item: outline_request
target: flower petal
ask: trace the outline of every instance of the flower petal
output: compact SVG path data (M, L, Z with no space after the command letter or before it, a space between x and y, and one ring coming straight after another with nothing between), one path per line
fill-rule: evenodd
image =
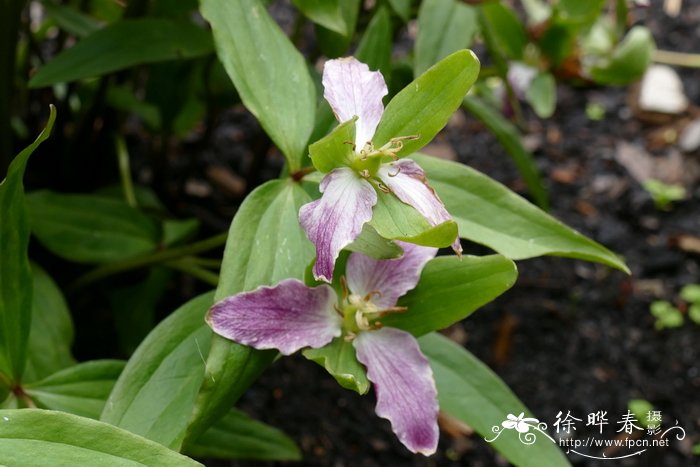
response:
M349 288L352 293L363 296L373 292L379 292L378 297L373 297L372 302L380 308L388 308L395 305L399 297L416 287L420 278L421 272L426 263L436 255L437 248L426 247L408 243L396 241L404 251L403 256L397 259L379 260L357 253L352 253L348 259L346 270L346 274Z
M403 202L412 206L422 215L426 218L430 225L435 226L452 219L436 193L428 184L423 170L417 163L409 159L402 159L392 163L383 165L378 171L378 175L384 184ZM451 247L460 255L462 250L458 236Z
M217 334L237 342L259 349L277 349L286 356L304 347L320 348L341 335L342 319L334 309L338 297L331 287L326 285L310 288L297 279L287 279L272 287L260 287L252 291L237 294L216 303L210 310L207 316L207 322Z
M324 88L324 97L329 103L336 117L341 123L347 121L357 115L358 119L356 125L356 151L361 150L367 142L371 141L384 110L382 98L389 93L383 77L379 71L370 71L368 66L352 57L340 58L325 62L322 81Z
M374 385L377 399L376 412L378 416L388 419L400 441L412 452L430 455L434 453L437 447L439 432L437 421L438 411L437 393L431 367L427 359L422 353L415 338L407 332L392 328L383 328L377 331L361 332L353 342L357 352L357 358L367 369L367 377Z
M317 258L313 270L314 278L331 283L333 275L334 265L340 251L358 237L364 224L372 218L372 207L377 203L377 194L373 186L349 168L339 168L333 170L324 177L319 187L323 197L301 207L299 214L299 220L308 237L315 245Z

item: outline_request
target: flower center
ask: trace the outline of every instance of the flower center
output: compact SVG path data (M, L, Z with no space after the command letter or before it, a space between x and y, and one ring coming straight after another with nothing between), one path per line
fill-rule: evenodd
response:
M419 136L405 136L394 138L380 148L375 148L373 143L370 141L365 144L363 148L355 152L355 157L351 164L352 169L365 178L370 178L374 177L382 164L389 161L398 159L398 153L403 147L403 141L417 139Z
M346 293L339 311L343 317L343 328L346 339L352 340L358 332L365 331L370 331L379 329L383 326L379 321L380 318L388 313L401 312L406 312L406 307L399 307L381 308L372 302L372 298L381 294L376 291L371 292L364 296L353 294L348 294L345 288Z

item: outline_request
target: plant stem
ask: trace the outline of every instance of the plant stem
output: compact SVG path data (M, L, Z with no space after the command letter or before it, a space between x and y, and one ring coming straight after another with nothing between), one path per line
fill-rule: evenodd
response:
M117 136L115 139L115 144L122 187L126 201L131 207L137 207L137 202L134 190L131 174L129 154L123 137Z
M655 50L652 57L653 61L657 63L687 67L692 68L700 68L700 54L694 54L660 50Z
M198 242L191 244L160 251L132 258L98 267L82 276L77 279L69 288L70 291L74 291L92 283L115 274L143 267L175 260L182 257L194 255L201 252L207 251L225 244L227 237L227 233L223 233Z
M216 287L219 282L219 275L197 265L193 262L189 260L191 258L183 258L178 260L166 262L165 265L171 268L188 274L208 284Z

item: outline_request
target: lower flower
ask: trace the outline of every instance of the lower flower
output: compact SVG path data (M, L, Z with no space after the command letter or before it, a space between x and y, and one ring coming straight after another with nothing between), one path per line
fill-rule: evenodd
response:
M207 315L207 321L216 333L235 341L259 349L276 349L286 356L304 348L322 348L339 336L352 341L358 361L366 367L367 377L374 387L377 399L376 412L378 416L388 419L400 441L412 452L430 455L436 451L439 434L437 420L438 408L436 387L429 361L422 353L416 340L412 335L402 330L382 326L381 319L385 314L407 311L396 306L398 298L416 286L423 266L436 255L436 249L401 242L404 253L403 257L392 260L376 260L354 252L348 259L343 296L339 298L333 288L325 284L312 288L295 279L287 279L272 287L263 287L229 297L215 304Z

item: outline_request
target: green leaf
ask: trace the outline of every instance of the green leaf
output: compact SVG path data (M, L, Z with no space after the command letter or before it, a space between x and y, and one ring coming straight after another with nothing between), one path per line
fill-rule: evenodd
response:
M700 304L700 284L688 284L683 287L680 292L680 295L682 299L690 303L696 303Z
M584 1L578 0L559 0L556 7L556 11L559 21L574 23L592 23L601 13L602 8L606 4L605 0L588 0Z
M531 82L525 96L528 102L532 107L536 114L541 118L549 118L554 112L556 104L556 82L553 76L549 73L540 72Z
M532 416L528 410L501 379L485 365L465 349L437 333L431 333L419 339L422 351L429 359L433 370L437 388L440 410L470 426L485 439L491 439L495 436L492 427L500 427L508 414L518 415L523 412L528 416ZM542 434L533 430L537 440L531 445L525 446L519 439L516 430L505 430L491 445L517 467L561 467L571 465L556 444Z
M475 8L455 0L424 0L421 4L418 15L418 32L415 49L414 72L417 77L431 66L452 53L470 46L474 37L478 30L478 16Z
M211 24L219 56L234 84L246 108L256 116L267 133L285 155L292 173L299 168L306 151L306 144L313 129L316 106L316 91L304 58L297 50L257 0L201 0L201 13Z
M373 138L374 147L381 147L393 138L405 136L418 136L413 140L403 141L403 149L397 154L406 155L416 151L431 141L436 134L444 127L450 117L460 105L465 95L477 78L480 66L477 58L471 51L461 50L450 55L429 69L407 86L392 99L387 106Z
M456 237L457 233L457 225L452 221L447 221L433 227L427 221L415 208L401 201L393 195L380 192L377 197L377 203L373 209L373 216L369 223L377 232L381 236L387 239L402 240L426 246L443 247L450 246Z
M480 19L482 28L487 35L492 39L494 48L495 47L499 50L489 51L496 54L496 52L512 60L521 60L528 41L524 27L518 18L512 10L499 2L487 2L480 5Z
M695 323L700 325L700 303L695 303L689 307L688 313L689 319Z
M297 216L300 207L312 200L300 185L289 180L274 180L261 185L246 198L232 222L224 255L219 285L214 299L219 300L237 293L254 289L262 285L273 285L286 278L304 279L306 266L314 259L314 249L299 224ZM206 375L199 394L185 444L191 443L225 412L271 362L276 355L274 351L257 351L214 335L206 366Z
M523 145L517 128L497 111L481 100L473 97L466 97L463 102L464 108L485 124L503 146L511 157L537 204L545 210L549 208L549 201L535 161L532 155Z
M100 23L89 16L79 11L75 7L64 5L60 5L51 0L43 0L41 4L47 16L54 20L58 26L71 34L81 37L87 36L96 31L101 27Z
M25 391L40 407L53 410L58 410L93 419L99 419L108 397L120 374L124 368L126 362L117 360L97 360L78 364L60 371L38 382L25 386Z
M253 419L238 409L234 409L216 423L208 430L187 450L188 454L197 457L228 459L240 459L277 461L290 460L301 460L301 453L293 440L279 430L275 428Z
M75 364L71 351L74 333L72 319L66 302L59 288L47 273L36 264L32 264L33 291L31 324L27 354L27 363L22 380L25 384L45 378L54 373Z
M365 224L359 236L349 245L345 249L353 252L357 252L376 259L391 259L400 257L404 251L395 243L379 235L373 227L369 224Z
M368 25L358 45L354 55L362 62L367 64L371 70L379 70L387 83L390 79L391 69L392 35L392 27L390 15L386 7L380 7L377 11Z
M366 394L369 390L369 384L364 366L359 363L356 357L356 353L352 343L346 341L342 336L333 340L330 345L321 348L315 349L310 348L303 350L303 354L306 358L315 362L324 367L337 381L343 387L355 391L360 394Z
M648 428L655 423L649 420L647 416L648 412L654 411L654 407L649 401L642 399L633 399L628 402L628 409L635 417L637 422L644 428Z
M344 17L340 0L291 0L295 7L305 16L312 21L332 31L342 35L347 35L349 26L346 22Z
M355 150L354 146L356 130L356 125L357 117L354 118L337 126L331 133L309 146L309 153L314 167L321 172L327 173L336 168L350 166L355 158Z
M27 197L32 232L45 247L55 254L71 261L83 263L102 263L116 261L154 251L161 237L160 227L154 220L120 200L91 195L61 194L48 191L31 192Z
M517 269L512 261L500 255L482 257L466 256L460 258L455 256L439 257L430 261L424 268L418 285L406 295L400 298L398 305L407 308L408 312L388 315L381 320L383 325L403 329L417 336L441 329L463 319L510 288L514 284L517 277Z
M193 466L201 465L193 460L134 434L108 424L66 413L36 409L24 409L22 410L0 410L0 450L3 454L1 461L9 465L39 466L44 465L97 465L121 467L133 466L166 467Z
M635 26L628 33L623 40L613 51L610 57L599 61L596 65L589 70L589 74L597 83L613 85L623 85L635 81L641 77L651 62L652 55L655 48L655 43L650 31L644 26Z
M204 321L204 317L213 300L213 293L198 296L184 304L156 327L132 355L109 397L101 416L101 420L177 450L181 445L198 390L204 376L205 359L212 333Z
M49 137L56 115L53 104L50 108L50 115L45 128L33 143L17 155L11 163L6 177L0 184L0 375L4 374L16 382L20 380L25 366L27 344L31 325L32 301L32 276L27 252L29 239L29 224L24 192L23 181L24 172L29 157L43 141Z
M198 57L211 53L213 49L210 33L188 21L154 18L120 20L85 37L72 47L63 51L41 69L29 82L29 87L34 88L100 76L137 65L170 60L179 60Z
M415 159L425 171L428 179L457 223L461 237L487 246L507 257L515 260L547 255L562 256L598 262L629 273L628 268L621 257L563 224L497 182L467 166L423 155L414 155Z
M411 12L411 0L389 0L389 4L390 4L392 8L401 19L405 22L409 20Z

